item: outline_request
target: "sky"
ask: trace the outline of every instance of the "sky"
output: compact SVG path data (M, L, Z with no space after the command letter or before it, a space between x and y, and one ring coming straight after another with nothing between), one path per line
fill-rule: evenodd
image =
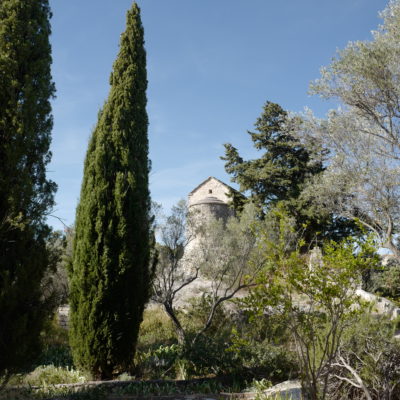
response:
M224 143L232 143L245 159L258 157L247 131L252 130L266 100L278 103L286 110L297 112L309 107L320 117L337 104L307 94L309 83L318 77L321 66L328 65L339 49L343 49L349 41L370 40L372 31L381 23L378 13L386 7L387 0L138 0L145 32L145 46L147 50L149 138L151 164L150 185L152 200L162 204L166 211L209 176L214 176L231 185L220 156L224 155ZM52 72L58 95L53 102L54 125L52 147L53 158L48 167L48 177L58 184L55 209L48 221L56 230L73 224L82 180L84 159L90 135L97 121L97 114L107 98L112 65L117 55L120 35L125 29L125 13L132 5L132 0L50 0L53 14L51 39L53 59Z

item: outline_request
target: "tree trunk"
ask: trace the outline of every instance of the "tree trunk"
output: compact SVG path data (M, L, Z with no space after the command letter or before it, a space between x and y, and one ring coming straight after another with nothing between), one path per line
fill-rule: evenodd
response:
M177 335L178 343L181 345L185 344L186 340L186 336L183 328L180 322L177 318L175 314L174 310L171 304L165 303L164 304L164 308L167 314L171 320L174 326Z

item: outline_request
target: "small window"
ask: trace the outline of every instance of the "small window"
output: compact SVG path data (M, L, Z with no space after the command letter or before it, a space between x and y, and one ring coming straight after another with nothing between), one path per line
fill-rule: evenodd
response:
M210 188L208 192L210 194L212 194L212 190Z

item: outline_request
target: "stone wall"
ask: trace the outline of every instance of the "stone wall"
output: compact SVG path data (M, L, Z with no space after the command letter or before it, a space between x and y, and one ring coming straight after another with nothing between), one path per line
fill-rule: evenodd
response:
M65 329L68 329L69 315L69 309L70 309L69 305L63 305L58 308L57 313L58 320L59 326Z

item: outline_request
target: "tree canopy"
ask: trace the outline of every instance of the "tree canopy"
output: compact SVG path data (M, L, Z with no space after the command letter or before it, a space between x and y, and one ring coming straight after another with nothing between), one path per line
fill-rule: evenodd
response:
M290 117L287 112L279 105L268 101L264 106L262 114L255 123L255 132L248 132L253 142L254 147L262 153L258 159L244 160L239 154L238 150L230 144L225 144L225 156L220 158L226 161L225 166L226 172L232 176L231 180L239 185L239 190L244 194L248 194L248 201L253 202L259 209L262 217L275 207L280 207L294 217L297 229L302 232L307 244L325 238L339 240L355 230L354 224L331 213L322 212L311 202L301 196L303 190L309 180L314 176L321 174L325 169L323 161L328 152L322 147L308 144L308 147L297 138L296 131L302 122L301 117ZM234 206L242 203L238 195L232 194Z
M318 119L310 113L305 114L303 127L297 131L300 137L309 141L317 141L332 150L327 171L312 183L308 190L308 196L321 204L325 209L348 218L356 219L379 238L381 246L387 248L400 260L400 253L397 241L400 225L400 211L398 199L400 192L399 177L400 127L400 106L398 100L400 93L398 73L400 26L400 3L393 0L381 14L385 22L374 33L371 41L350 42L346 48L338 53L329 66L322 68L320 78L311 84L311 91L325 98L339 100L340 108L330 111L326 119Z
M53 206L56 185L46 177L46 167L52 157L49 149L53 124L50 101L55 92L50 69L52 60L49 40L51 11L47 0L28 1L24 0L2 0L0 6L0 194L0 375L20 369L32 360L39 348L39 334L49 310L41 291L41 283L49 263L46 242L50 232L45 220Z

